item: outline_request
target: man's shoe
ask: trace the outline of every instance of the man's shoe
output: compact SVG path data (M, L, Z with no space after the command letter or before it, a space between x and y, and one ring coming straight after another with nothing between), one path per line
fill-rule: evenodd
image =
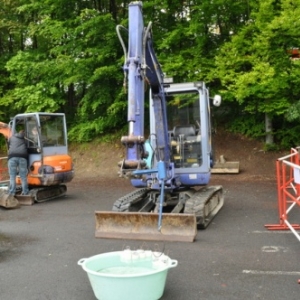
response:
M28 193L23 193L22 191L21 196L29 196L30 195L29 191Z

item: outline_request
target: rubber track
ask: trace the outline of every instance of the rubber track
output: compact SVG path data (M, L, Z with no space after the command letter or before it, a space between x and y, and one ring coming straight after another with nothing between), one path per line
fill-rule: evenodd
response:
M197 219L197 223L199 228L206 228L207 226L223 205L224 200L223 197L223 190L222 186L212 186L206 187L200 190L195 192L195 193L191 198L186 201L185 206L184 213L195 214ZM210 210L208 215L205 215L205 206L216 194L218 197L218 204Z
M147 194L149 191L149 189L147 188L143 188L135 190L134 191L122 197L115 201L115 202L112 209L113 211L117 211L121 212L130 211L130 207L134 204L144 199Z
M40 188L32 189L30 192L35 202L41 203L39 202L44 202L60 197L65 196L67 189L66 185L62 185L58 186L52 186Z

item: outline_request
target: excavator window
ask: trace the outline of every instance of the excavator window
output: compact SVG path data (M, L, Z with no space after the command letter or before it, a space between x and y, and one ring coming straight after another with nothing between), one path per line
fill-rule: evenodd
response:
M171 156L176 168L180 168L199 167L202 163L201 137L200 134L200 112L199 93L194 91L190 93L179 93L168 95L167 99L168 123L168 128L171 135Z
M30 153L38 153L41 147L45 147L66 146L66 136L63 116L59 115L42 115L34 116L30 115L23 118L23 123L25 126L26 137L27 141L27 145Z
M45 141L44 139L43 144L44 147L59 146L64 146L66 145L66 141L64 129L64 121L63 117L59 116L52 116L49 118L41 119L41 133L42 137L45 137Z

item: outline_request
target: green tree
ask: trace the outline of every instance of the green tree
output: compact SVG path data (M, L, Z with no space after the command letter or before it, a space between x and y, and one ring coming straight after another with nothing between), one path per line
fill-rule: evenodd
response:
M18 3L16 1L4 0L0 2L0 103L0 113L4 118L15 113L10 101L1 101L1 97L7 93L14 89L15 86L13 81L10 78L9 73L5 67L7 61L15 55L17 51L21 50L23 47L23 18L22 14L17 14L17 7ZM3 121L9 121L4 119L3 119Z
M239 127L241 122L249 122L254 118L245 118L245 114L249 114L256 117L255 123L259 124L263 124L264 118L268 121L278 117L284 120L286 113L294 101L299 99L299 64L291 60L288 50L300 44L299 37L295 29L299 23L300 1L290 1L286 0L280 1L269 0L265 1L260 1L259 6L257 11L253 10L249 21L238 33L233 35L230 42L224 44L216 58L216 69L212 71L210 76L213 78L218 77L222 83L223 87L222 93L225 100L234 102L243 109L241 116L243 120L236 118L235 122L238 122ZM264 135L265 126L260 126L258 132L251 131L250 124L244 126L250 134ZM253 130L258 127L252 125ZM276 131L271 133L276 135Z
M225 107L231 103L234 111L235 127L244 133L260 136L265 134L264 120L271 120L274 127L273 135L278 139L286 139L287 128L294 124L290 122L298 119L300 114L299 89L299 62L290 60L288 50L299 46L299 39L297 31L300 0L289 1L261 0L216 0L188 1L152 0L143 2L143 13L146 25L150 20L153 24L154 47L163 71L177 82L205 80L213 93L222 91ZM66 113L69 124L71 140L88 141L101 134L118 130L126 124L127 100L123 87L123 52L115 31L116 24L121 24L127 27L127 2L116 0L105 1L55 0L21 0L17 1L3 0L0 4L0 107L0 113L7 115L28 111L58 111Z
M123 113L122 103L117 103L122 91L115 88L122 85L122 73L118 68L117 58L120 51L115 30L115 22L108 8L100 7L101 11L92 7L94 3L98 7L99 2L61 1L48 0L48 1L34 1L17 8L24 15L29 16L26 30L24 50L19 51L7 62L6 67L12 81L15 85L14 89L8 90L0 100L0 105L14 104L15 111L61 111L66 113L71 124L70 138L80 141L89 140L96 135L115 127L120 120L118 113Z
M174 77L176 82L185 81L204 80L208 79L207 75L211 69L215 68L215 62L214 57L223 43L229 40L231 33L236 32L248 21L249 6L247 1L236 1L232 0L228 1L221 0L215 1L189 1L185 2L179 1L167 1L161 1L160 7L156 10L161 12L154 24L155 44L158 50L159 56L163 65L163 70L169 75ZM215 81L209 78L211 85Z

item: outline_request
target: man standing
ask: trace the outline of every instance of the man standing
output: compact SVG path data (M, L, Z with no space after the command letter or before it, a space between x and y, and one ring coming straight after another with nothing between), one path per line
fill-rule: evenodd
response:
M19 172L21 180L22 188L22 195L28 195L29 191L28 187L27 176L28 171L27 167L28 163L27 164L28 155L27 148L24 136L25 136L24 131L22 130L18 133L16 133L9 138L8 143L8 169L10 177L10 181L9 194L10 195L14 196L16 191L16 177Z

